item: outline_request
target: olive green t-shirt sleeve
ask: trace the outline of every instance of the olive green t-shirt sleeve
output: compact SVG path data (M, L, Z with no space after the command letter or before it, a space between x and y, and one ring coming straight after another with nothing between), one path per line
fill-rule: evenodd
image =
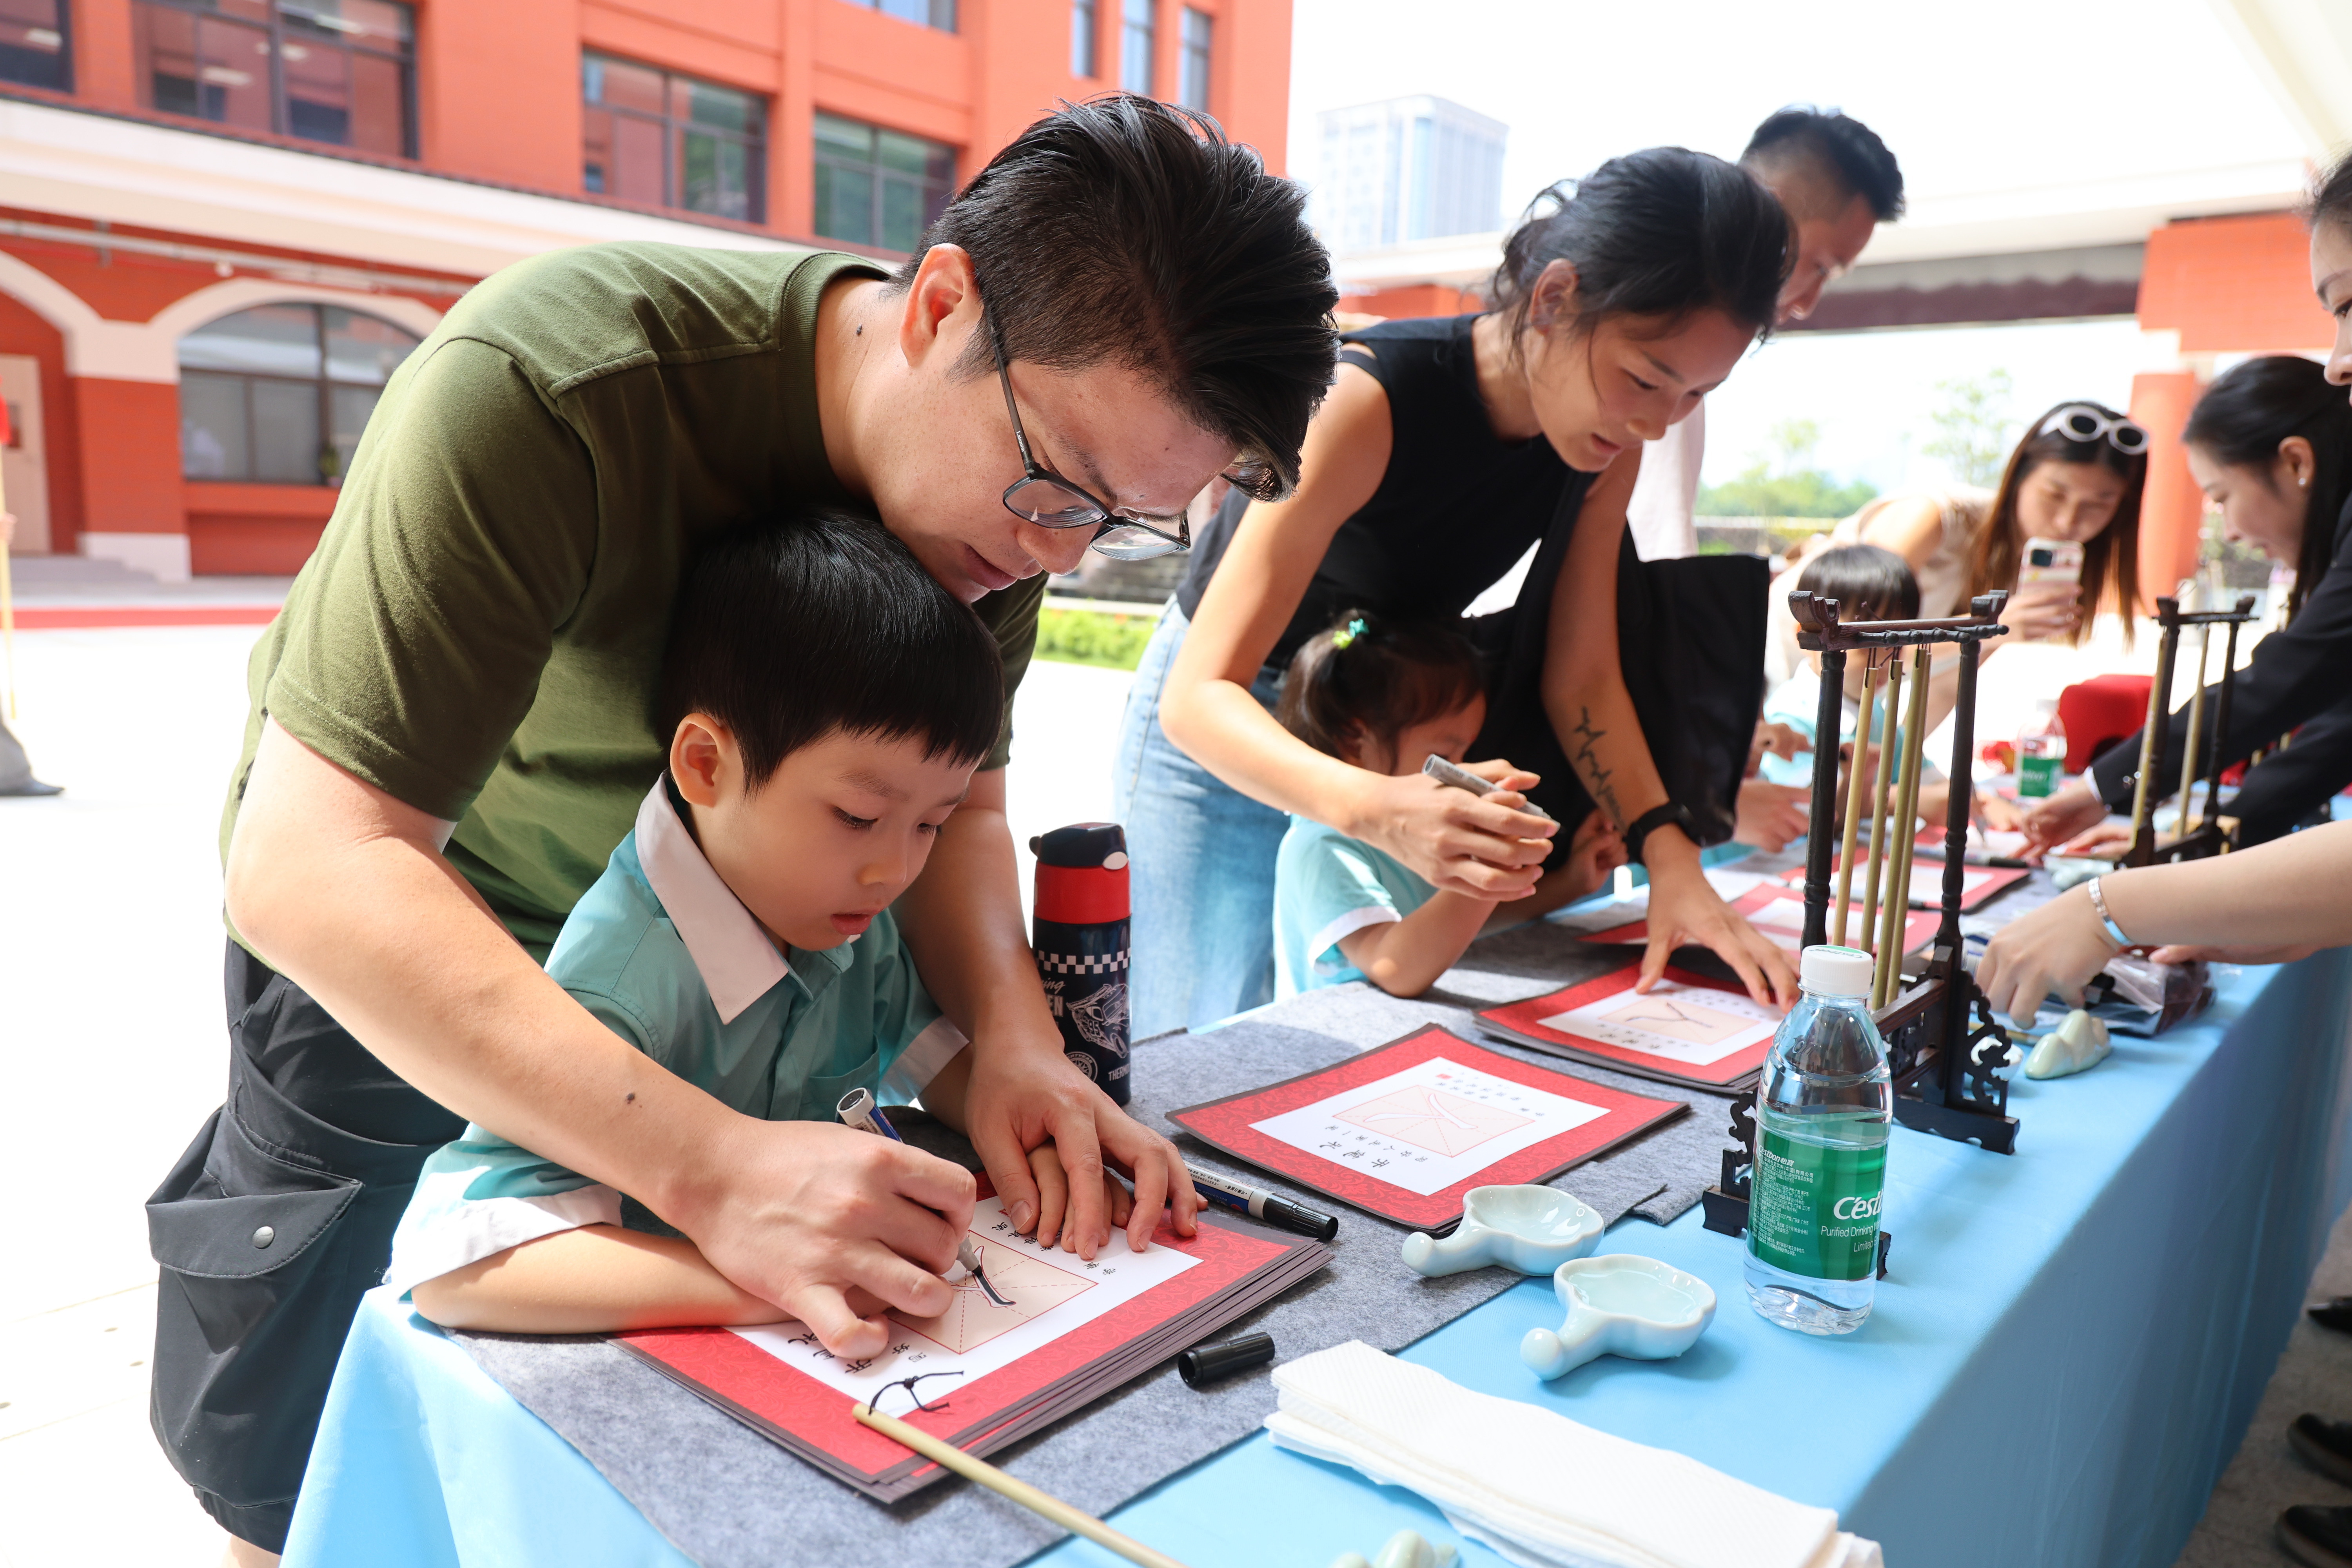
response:
M555 633L583 592L594 557L598 512L593 465L585 447L504 352L473 339L451 338L400 371L371 420L329 529L290 600L282 656L265 689L266 710L306 746L415 808L444 821L461 818L532 704Z
M1046 580L1042 573L1006 589L986 595L974 607L996 637L1003 666L1005 705L996 742L980 766L980 771L1001 769L1009 764L1013 732L1013 701L1033 658Z

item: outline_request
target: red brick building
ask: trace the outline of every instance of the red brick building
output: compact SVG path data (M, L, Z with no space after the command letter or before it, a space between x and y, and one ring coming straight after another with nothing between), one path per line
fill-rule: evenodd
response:
M0 0L0 381L15 434L0 462L22 553L84 552L173 580L194 574L292 572L307 555L332 509L341 471L385 374L467 287L499 266L555 247L624 237L749 247L815 241L881 256L902 254L961 180L1055 102L1123 87L1204 108L1281 169L1288 109L1290 0Z

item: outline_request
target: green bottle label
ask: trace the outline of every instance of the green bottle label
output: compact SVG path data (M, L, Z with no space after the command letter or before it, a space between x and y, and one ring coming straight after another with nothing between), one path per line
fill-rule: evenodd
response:
M2017 790L2021 797L2048 797L2055 792L2062 771L2063 756L2053 755L2020 758L2018 768Z
M1862 1148L1822 1145L1762 1129L1752 1179L1748 1230L1749 1251L1763 1261L1799 1276L1838 1281L1860 1280L1874 1275L1886 1152L1885 1143Z

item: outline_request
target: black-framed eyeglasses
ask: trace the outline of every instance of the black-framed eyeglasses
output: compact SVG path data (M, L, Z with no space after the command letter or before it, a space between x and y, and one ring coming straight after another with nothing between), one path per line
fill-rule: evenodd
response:
M1005 402L1024 468L1024 477L1003 490L1003 504L1018 518L1049 529L1097 528L1089 545L1095 552L1118 560L1143 560L1190 551L1189 524L1184 517L1146 520L1104 503L1090 492L1037 461L1025 435L1010 383L1008 362L1000 328L990 313L989 325Z
M2093 406L2080 404L2061 407L2046 418L2036 431L2037 435L2054 431L2074 443L2089 444L2104 437L2117 452L2129 457L2142 456L2148 448L2148 437L2145 428L2126 417L2108 415Z

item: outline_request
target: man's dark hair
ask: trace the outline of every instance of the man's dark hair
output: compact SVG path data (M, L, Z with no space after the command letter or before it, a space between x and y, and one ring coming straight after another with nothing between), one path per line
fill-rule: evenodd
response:
M1029 127L993 157L927 229L921 246L957 245L970 254L986 310L1002 330L1006 356L1069 372L1114 363L1155 383L1191 420L1234 445L1247 490L1260 499L1278 499L1297 484L1305 428L1336 372L1336 340L1328 316L1338 303L1328 255L1304 222L1301 188L1266 172L1255 150L1233 144L1207 115L1120 93L1071 105ZM995 369L987 333L976 333L959 369L981 375ZM893 279L908 288L922 259L919 250Z
M2274 470L2284 441L2301 436L2313 449L2315 469L2309 486L2290 609L2295 611L2325 575L2333 558L2339 517L2352 502L2352 410L2343 388L2329 384L2324 366L2299 355L2268 355L2244 361L2217 378L2200 395L2180 439L2224 466L2251 469L2273 493L2279 493Z
M1798 161L1809 162L1848 197L1862 196L1879 222L1894 222L1902 216L1906 204L1904 182L1898 163L1881 138L1864 123L1839 111L1796 104L1775 112L1758 126L1739 162L1750 167L1770 167Z
M1663 317L1670 331L1700 309L1716 308L1755 333L1768 332L1792 256L1790 220L1781 204L1747 172L1717 158L1677 147L1660 147L1612 159L1580 180L1561 183L1542 193L1507 239L1488 289L1489 308L1507 316L1515 346L1527 325L1535 286L1549 263L1565 260L1576 272L1575 331L1588 332L1601 321L1619 316Z
M926 757L981 760L996 742L1004 701L998 646L975 614L931 578L908 547L876 521L832 510L806 510L742 522L712 536L690 563L675 605L657 696L656 731L667 743L687 714L703 711L735 734L752 789L765 783L788 754L835 731L923 742Z
M1814 556L1799 574L1798 589L1837 602L1841 621L1912 620L1919 617L1920 590L1915 574L1903 556L1881 546L1858 543L1830 548Z
M1318 751L1342 759L1374 742L1392 750L1402 731L1461 709L1484 689L1481 658L1456 622L1388 619L1367 610L1349 610L1298 649L1283 680L1276 717L1286 729Z

